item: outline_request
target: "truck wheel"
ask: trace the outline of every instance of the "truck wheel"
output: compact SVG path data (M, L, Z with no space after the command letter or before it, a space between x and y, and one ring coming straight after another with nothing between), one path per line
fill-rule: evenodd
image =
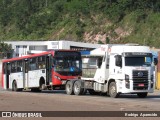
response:
M70 81L69 80L66 84L66 88L65 89L67 94L69 95L73 95L74 94L73 91L73 83Z
M111 82L109 85L109 93L110 97L115 98L117 98L119 95L119 93L117 93L117 89L116 84L115 82Z
M79 81L77 80L74 84L74 94L77 95L82 95L84 91L83 87L82 89L81 81Z
M137 93L137 95L139 98L143 98L147 97L147 94L149 93Z

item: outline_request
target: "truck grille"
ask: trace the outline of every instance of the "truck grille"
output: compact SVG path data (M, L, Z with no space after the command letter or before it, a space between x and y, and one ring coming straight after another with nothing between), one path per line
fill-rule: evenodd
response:
M148 71L133 71L132 76L133 74L133 90L147 90L148 88Z

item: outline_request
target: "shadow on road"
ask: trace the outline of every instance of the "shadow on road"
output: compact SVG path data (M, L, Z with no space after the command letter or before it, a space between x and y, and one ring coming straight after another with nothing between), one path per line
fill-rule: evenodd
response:
M66 90L44 90L40 92L31 92L30 90L26 90L21 92L26 92L32 94L32 93L41 94L52 94L63 95L67 95L65 91ZM119 94L121 95L117 98L115 99L141 99L143 98L139 98L136 94ZM95 95L90 95L87 91L86 95L80 95L82 96L95 97L110 98L107 94L101 93L99 93ZM157 93L150 94L145 98L142 99L155 99L160 100L160 92L155 92ZM10 90L5 90L0 87L0 91L6 91L7 92L8 91L13 92Z
M41 92L37 92L25 91L24 92L36 93L43 94L63 94L67 95L65 91L66 90L45 90ZM140 98L135 94L122 94L117 98L120 99L127 99L125 98L130 99L142 99L144 98ZM100 93L95 95L90 95L87 91L86 95L80 95L82 96L97 97L103 97L110 98L108 95L103 93L104 94ZM146 99L150 98L148 99L153 98L159 98L160 100L160 94L156 95L158 94L155 95L154 93L154 95L150 94L144 99Z

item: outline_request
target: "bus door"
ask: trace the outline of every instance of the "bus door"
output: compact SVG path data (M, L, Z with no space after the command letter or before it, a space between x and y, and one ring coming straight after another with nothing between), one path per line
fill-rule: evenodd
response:
M46 58L46 85L49 85L51 81L52 71L52 64L51 55L48 55Z
M23 72L23 88L28 87L28 73L29 67L29 63L28 59L25 59L23 63L23 69L24 67Z
M5 80L6 86L5 86L7 90L9 87L9 83L10 71L10 63L6 63L4 67L5 68L7 68L5 70L6 76Z

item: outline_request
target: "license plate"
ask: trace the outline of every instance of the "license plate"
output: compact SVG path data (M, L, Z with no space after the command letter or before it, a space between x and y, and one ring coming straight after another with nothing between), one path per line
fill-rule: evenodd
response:
M144 87L144 84L138 84L139 87Z

